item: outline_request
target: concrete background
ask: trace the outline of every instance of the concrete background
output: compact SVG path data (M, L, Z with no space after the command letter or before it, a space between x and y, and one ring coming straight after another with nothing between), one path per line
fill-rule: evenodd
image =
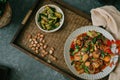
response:
M10 80L70 80L70 79L55 71L41 63L37 61L13 47L9 44L11 40L15 34L22 20L29 9L35 1L36 0L9 0L10 3L13 11L13 14L12 19L10 24L5 27L1 29L0 30L0 65L3 65L8 67L11 68ZM106 5L106 4L99 2L97 1L99 0L68 0L64 0L64 1L72 6L77 8L83 11L88 14L90 14L90 11L93 7L94 8L101 6ZM116 0L113 4L113 5L117 7L120 11L120 0ZM112 3L106 3L108 4L112 4Z

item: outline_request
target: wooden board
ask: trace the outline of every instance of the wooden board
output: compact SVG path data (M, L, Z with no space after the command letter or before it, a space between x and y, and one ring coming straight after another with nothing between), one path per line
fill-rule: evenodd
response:
M67 66L64 59L64 53L63 55L64 45L67 38L73 31L82 26L92 25L91 24L90 16L68 5L58 0L52 0L48 1L44 0L38 0L33 7L29 10L27 14L23 20L16 34L11 42L11 44L15 47L19 49L25 53L29 55L35 59L50 67L59 72L67 76L73 80L74 79L80 79L71 72ZM61 29L55 32L51 33L47 33L43 32L36 26L35 21L35 15L37 11L41 6L45 5L46 4L54 4L60 7L63 11L65 16L65 20L63 25ZM34 36L38 33L43 33L41 34L45 35L46 44L48 44L48 46L51 46L55 48L54 56L58 59L56 61L52 61L52 63L48 63L47 60L50 57L42 57L38 54L35 54L34 51L31 50L31 48L29 48L29 42L28 35L30 35Z

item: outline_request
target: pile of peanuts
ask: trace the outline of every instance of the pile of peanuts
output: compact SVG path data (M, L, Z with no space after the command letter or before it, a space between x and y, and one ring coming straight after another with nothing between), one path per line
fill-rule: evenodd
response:
M37 33L37 35L33 36L32 35L28 35L29 45L29 47L34 53L35 54L41 55L41 57L46 57L47 56L51 59L55 61L58 59L53 55L53 54L55 50L55 48L54 47L50 47L46 44L44 43L46 43L45 39L45 35L44 35L41 33ZM47 48L49 47L49 49L47 52ZM49 63L52 61L48 60Z

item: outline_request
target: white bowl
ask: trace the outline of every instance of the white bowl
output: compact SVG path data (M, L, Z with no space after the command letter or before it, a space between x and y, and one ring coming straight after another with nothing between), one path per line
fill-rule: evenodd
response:
M54 32L60 29L63 24L64 20L64 14L62 10L57 6L52 4L48 4L43 6L37 11L35 18L36 25L40 28L39 29L45 32ZM46 30L42 29L42 28L39 23L38 20L39 14L43 12L46 6L49 6L55 8L57 12L59 12L62 14L62 18L61 18L59 27L56 28L52 30Z

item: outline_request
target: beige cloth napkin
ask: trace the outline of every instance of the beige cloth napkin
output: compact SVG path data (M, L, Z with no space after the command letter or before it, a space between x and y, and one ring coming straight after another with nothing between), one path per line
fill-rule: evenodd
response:
M113 6L105 6L101 7L94 9L91 10L91 16L93 25L98 26L102 26L106 28L106 30L108 30L115 38L116 39L120 39L120 12ZM114 71L110 73L109 80L120 80L120 60L119 63L115 70Z

